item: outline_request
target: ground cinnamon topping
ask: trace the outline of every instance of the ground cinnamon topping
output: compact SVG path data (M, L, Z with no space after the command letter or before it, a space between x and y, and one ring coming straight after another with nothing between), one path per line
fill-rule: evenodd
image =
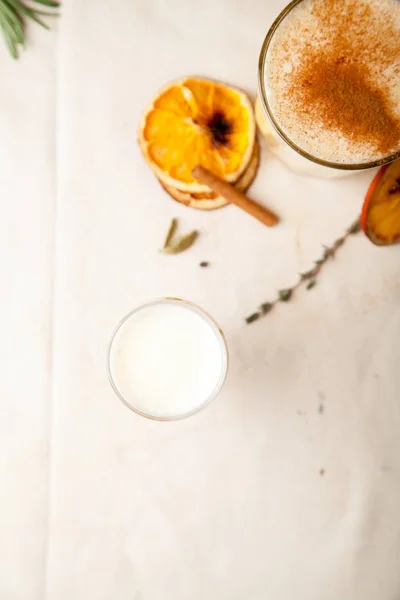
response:
M384 155L390 153L400 142L400 125L399 118L394 115L388 96L385 91L376 87L371 80L369 71L367 67L345 56L322 56L310 54L307 60L299 70L291 91L299 103L299 112L309 111L317 108L319 117L326 128L339 131L350 140L362 143L366 142L374 146L377 152Z
M354 162L387 156L400 148L400 0L303 0L289 15L276 33L269 60L269 84L272 88L273 110L277 119L295 142L318 157L326 152L326 158L345 162L351 156Z

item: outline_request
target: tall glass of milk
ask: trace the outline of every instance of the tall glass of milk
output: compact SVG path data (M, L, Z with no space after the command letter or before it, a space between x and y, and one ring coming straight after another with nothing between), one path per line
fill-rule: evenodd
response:
M109 380L114 391L124 404L138 414L152 419L165 421L181 419L192 415L209 404L218 394L222 387L226 376L228 363L228 351L222 331L216 322L205 312L197 306L184 300L172 298L165 298L149 302L134 309L121 320L113 331L107 350L107 368Z

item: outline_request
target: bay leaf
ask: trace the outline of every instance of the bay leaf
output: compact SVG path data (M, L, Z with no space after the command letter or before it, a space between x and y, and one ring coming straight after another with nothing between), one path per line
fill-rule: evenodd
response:
M192 246L198 236L198 232L194 229L193 231L179 238L174 242L168 245L161 249L161 252L168 254L176 254L184 251Z
M178 220L175 218L173 218L169 227L164 243L163 248L165 248L170 245L171 242L176 231L178 224Z

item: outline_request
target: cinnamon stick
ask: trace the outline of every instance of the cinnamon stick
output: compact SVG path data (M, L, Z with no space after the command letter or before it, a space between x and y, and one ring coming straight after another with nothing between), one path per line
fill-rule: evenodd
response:
M249 214L257 219L265 225L270 227L276 225L279 219L273 212L250 199L243 193L208 170L197 164L192 171L193 177L206 185L213 191L219 195L224 197L227 201L237 206Z

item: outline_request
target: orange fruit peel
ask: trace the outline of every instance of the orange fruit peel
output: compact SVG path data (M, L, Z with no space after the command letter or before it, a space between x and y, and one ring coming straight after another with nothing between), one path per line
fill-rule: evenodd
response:
M246 94L238 89L205 79L185 78L168 84L158 93L144 112L139 129L139 144L146 160L164 186L169 186L185 192L194 193L210 192L209 188L192 177L192 169L198 164L211 171L219 177L231 183L236 182L248 166L253 153L256 133L255 120L252 105Z
M390 245L400 242L400 158L389 165L383 166L377 173L372 181L365 197L361 218L361 226L364 232L373 243L377 245Z

